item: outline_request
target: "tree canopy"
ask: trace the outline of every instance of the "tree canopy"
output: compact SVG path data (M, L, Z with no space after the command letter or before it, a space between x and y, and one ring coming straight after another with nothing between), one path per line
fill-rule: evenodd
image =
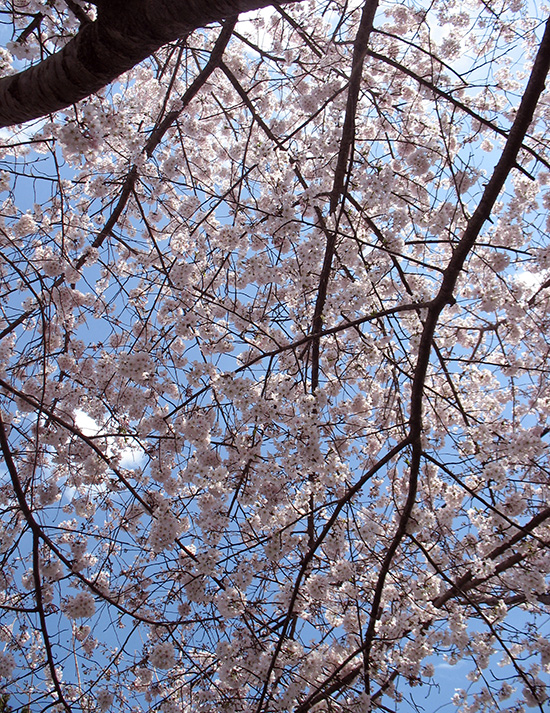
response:
M528 0L307 0L266 8L259 2L13 0L0 3L5 48L0 51L0 446L0 704L7 710L148 713L353 713L455 710L459 713L544 712L549 700L550 648L550 215L550 25L546 9Z

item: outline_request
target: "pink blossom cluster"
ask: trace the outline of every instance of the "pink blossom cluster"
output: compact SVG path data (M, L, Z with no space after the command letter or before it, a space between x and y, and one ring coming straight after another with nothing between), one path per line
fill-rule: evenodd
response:
M175 664L175 653L174 646L169 642L160 642L154 646L149 656L149 660L152 666L158 669L166 670L172 668Z
M92 617L95 612L95 602L93 596L88 592L82 591L77 593L74 597L68 597L63 606L64 613L71 619L86 618Z

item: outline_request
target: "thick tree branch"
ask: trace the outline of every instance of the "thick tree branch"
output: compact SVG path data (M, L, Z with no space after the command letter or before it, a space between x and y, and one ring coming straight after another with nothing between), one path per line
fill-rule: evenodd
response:
M357 106L363 77L362 73L364 62L376 12L378 7L378 0L371 0L365 3L358 32L355 40L352 69L347 99L346 111L335 172L330 203L330 213L334 213L343 190L349 159L354 160L351 154L355 135L355 127Z
M335 212L340 196L344 189L344 184L348 166L348 157L352 161L353 145L355 134L355 124L357 107L362 79L363 64L379 0L367 0L363 8L361 20L354 44L353 60L346 106L346 111L330 200L329 209L330 214ZM323 264L319 280L319 285L312 323L312 335L318 335L322 330L323 317L336 243L337 230L328 230L324 218L318 208L317 213L320 226L327 239ZM312 342L311 361L311 381L312 393L317 389L319 379L320 338L316 336Z
M0 79L0 128L33 120L67 107L98 91L164 45L179 38L193 30L249 10L257 9L269 5L269 0L200 0L196 2L189 0L114 0L108 3L98 3L98 17L96 21L84 24L76 36L54 55L18 74Z

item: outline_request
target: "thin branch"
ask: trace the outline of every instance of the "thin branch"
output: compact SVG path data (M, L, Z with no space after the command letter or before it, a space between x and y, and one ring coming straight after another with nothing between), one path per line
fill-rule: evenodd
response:
M501 128L472 109L462 102L454 98L451 93L445 91L404 65L395 60L371 50L367 50L367 55L397 69L412 78L422 86L428 89L434 94L439 96L471 117L482 125L490 129L494 132L507 139L510 133ZM534 150L526 145L522 144L520 148L524 150L548 169L550 169L550 163ZM517 164L513 165L522 171Z

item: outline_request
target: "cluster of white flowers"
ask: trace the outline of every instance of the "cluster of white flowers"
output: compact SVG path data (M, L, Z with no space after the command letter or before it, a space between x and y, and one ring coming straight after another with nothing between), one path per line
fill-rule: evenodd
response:
M82 626L75 627L74 631L75 637L78 641L84 641L88 637L91 632L91 627L88 625L80 625Z
M133 353L122 353L119 358L118 367L119 372L122 376L139 381L143 379L144 375L150 373L153 369L153 362L149 353L145 352L137 352Z
M88 618L92 616L95 612L95 602L93 596L88 592L82 591L73 597L69 597L65 602L63 608L64 613L71 619Z
M240 615L244 610L244 603L240 592L235 588L227 588L227 589L219 593L216 598L216 604L221 615L226 619L232 618Z
M13 353L13 348L15 344L15 334L12 333L8 336L0 340L0 373L4 373L5 369L8 364L11 357Z
M147 685L152 681L153 676L153 672L149 669L144 667L141 667L136 670L136 675L140 682Z
M190 284L193 269L191 265L182 262L178 262L172 266L169 274L171 282L175 288L179 290L184 288Z
M0 171L0 192L4 192L10 190L11 184L11 178L10 174L6 171Z
M48 277L55 277L62 274L66 267L61 256L55 253L51 247L47 247L39 246L35 251L33 262L40 267L41 271Z
M73 499L72 504L76 515L80 517L85 518L92 516L95 512L96 506L92 499L88 497L82 497Z
M7 652L0 652L0 678L10 678L15 667L15 661L11 653Z
M61 497L61 493L56 481L51 481L51 482L44 484L40 489L38 494L40 503L43 506L47 506L52 504L58 501Z
M154 552L159 552L172 546L182 530L182 525L176 517L164 508L160 509L155 513L149 536L149 543Z
M62 578L64 570L63 571L63 566L60 561L56 559L53 559L41 565L41 572L42 576L47 578L53 581L56 581Z
M510 262L510 258L507 254L500 252L493 252L491 259L491 265L496 272L501 272L505 270L509 266Z
M75 158L90 148L90 139L85 135L77 124L73 122L69 122L58 129L58 138L68 159Z
M26 42L11 42L11 41L6 44L7 49L12 56L19 60L32 59L38 55L40 49L36 45Z
M162 642L157 644L156 644L150 654L149 658L150 664L159 669L167 670L173 667L175 663L175 653L173 645L169 642Z
M430 156L424 151L417 149L408 154L407 158L407 162L411 167L413 171L416 175L421 175L427 173L432 164Z
M0 76L3 76L11 72L12 68L12 56L10 52L3 48L0 48Z
M37 224L33 216L28 212L21 216L21 217L16 224L14 230L16 236L20 237L34 233L37 229Z
M102 689L97 693L96 697L99 708L102 711L107 711L112 706L114 699L114 695L106 689Z

